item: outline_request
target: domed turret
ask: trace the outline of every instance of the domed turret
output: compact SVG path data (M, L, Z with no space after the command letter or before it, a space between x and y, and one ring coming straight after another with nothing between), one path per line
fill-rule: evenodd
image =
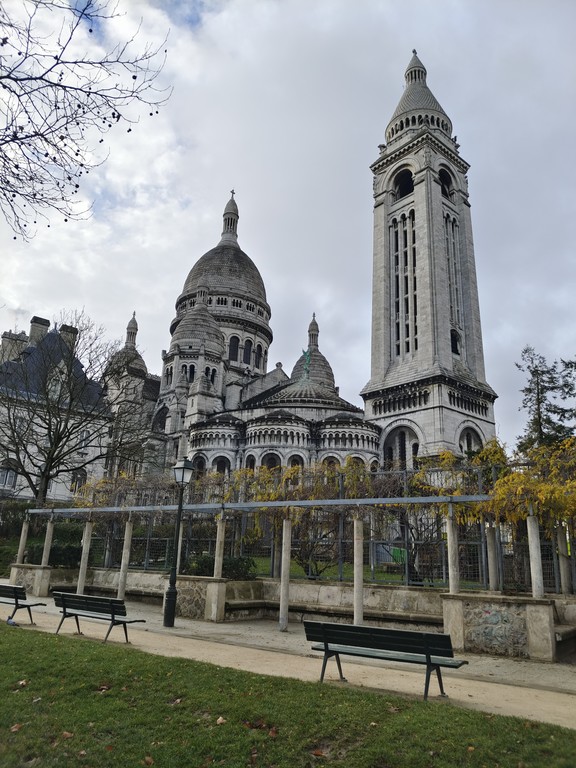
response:
M191 269L184 284L183 290L176 303L177 317L188 307L196 303L199 286L207 287L207 304L215 315L225 314L231 310L244 310L249 312L252 317L263 318L266 322L270 316L270 309L267 303L264 283L257 267L247 254L239 248L237 238L238 208L233 193L225 208L223 218L223 232L219 244L203 255Z
M114 369L118 372L125 371L136 375L145 377L148 373L147 367L141 355L136 348L136 339L138 331L138 324L134 313L126 328L126 338L124 347L120 350L112 357L108 366L109 371Z
M302 354L296 363L292 372L291 379L297 381L304 378L308 379L312 382L335 390L335 381L333 372L331 366L328 361L318 348L318 341L319 329L314 313L308 329L308 350Z
M434 130L438 130L450 138L452 134L452 124L444 110L430 90L426 81L427 71L414 50L412 58L405 72L406 87L386 130L386 139L388 143L396 140L405 135L407 129L420 129L424 127L429 127Z
M175 352L177 346L186 350L187 354L196 353L202 348L204 352L220 358L224 353L225 347L224 337L216 321L204 302L201 301L194 306L187 310L184 316L177 326L172 336L170 348L170 353Z

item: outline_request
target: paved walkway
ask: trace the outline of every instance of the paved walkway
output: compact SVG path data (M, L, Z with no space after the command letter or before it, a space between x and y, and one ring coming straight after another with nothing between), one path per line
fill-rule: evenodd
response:
M145 618L146 624L129 625L129 636L132 646L147 652L167 656L183 657L257 673L314 681L319 680L322 655L311 652L300 623L290 623L288 632L279 632L277 622L265 620L216 624L177 617L173 628L164 628L161 606L127 601L129 618ZM576 729L576 664L553 664L488 656L456 653L458 657L467 659L470 663L459 670L443 672L445 687L452 704L482 711L521 717ZM424 685L424 670L410 665L343 658L344 673L350 685L422 697ZM49 606L33 610L37 630L52 632L57 628L59 612L48 598ZM106 622L81 620L81 626L86 637L103 638L107 627ZM339 680L334 661L328 663L326 682ZM122 628L114 628L108 642L124 643ZM73 634L76 626L70 620L62 626L61 634ZM19 612L17 621L22 628L30 627L25 612ZM8 606L0 606L0 621L9 614ZM435 698L437 685L434 678L431 683L431 699Z

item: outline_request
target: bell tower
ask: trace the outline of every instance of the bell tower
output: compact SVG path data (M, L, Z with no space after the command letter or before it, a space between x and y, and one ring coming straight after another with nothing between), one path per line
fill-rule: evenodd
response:
M427 71L414 51L405 74L406 87L386 130L386 144L381 144L379 157L371 166L374 178L374 227L371 377L361 394L365 402L366 418L383 428L383 461L386 466L411 466L417 456L434 456L448 449L460 456L478 449L495 435L493 404L497 394L486 383L467 177L468 165L460 156L451 121L426 84Z

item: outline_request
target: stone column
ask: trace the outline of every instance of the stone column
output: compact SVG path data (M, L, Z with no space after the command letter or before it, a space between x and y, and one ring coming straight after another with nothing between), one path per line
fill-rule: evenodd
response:
M23 564L24 560L25 553L27 540L29 529L29 525L30 519L28 513L22 525L18 551L16 559L16 564Z
M85 524L82 542L82 552L76 594L83 594L84 592L89 555L92 534L93 526L92 520L87 520Z
M225 537L225 529L226 525L224 516L221 514L216 517L217 528L215 550L215 556L213 577L219 579L222 577Z
M460 579L458 549L458 537L457 524L454 515L453 505L450 502L447 522L446 520L447 538L448 561L449 581L449 594L458 594L460 590Z
M363 545L364 541L363 536L363 520L358 516L354 516L354 576L354 625L363 625Z
M486 528L486 536L487 552L488 566L489 588L490 591L500 591L500 580L498 562L496 535L496 529L492 523L489 523Z
M283 520L282 552L281 571L280 594L279 617L279 630L285 632L288 628L289 594L290 571L291 557L291 544L292 522L289 516Z
M562 594L572 594L572 579L570 559L567 542L567 531L564 525L560 524L557 529L557 541L559 561L561 588Z
M530 510L527 519L527 527L532 588L532 596L537 599L544 597L544 589L542 563L541 554L538 518L534 514L532 506L530 503Z
M54 528L54 515L51 515L48 520L46 529L44 545L41 563L42 567L47 567L49 564L49 559L53 536Z
M130 513L125 525L122 557L119 576L119 582L117 594L117 598L124 600L125 596L128 570L129 566L133 528L132 515Z

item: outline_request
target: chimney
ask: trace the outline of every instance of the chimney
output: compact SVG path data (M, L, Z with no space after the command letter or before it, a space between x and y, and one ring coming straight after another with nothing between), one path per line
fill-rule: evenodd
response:
M78 333L78 329L68 325L64 324L60 326L59 331L60 335L70 350L73 351Z
M7 331L2 334L0 350L0 364L8 361L17 359L28 345L28 338L24 331L17 333L11 331Z
M35 346L38 344L48 331L50 324L49 320L37 316L33 316L30 322L29 345Z

